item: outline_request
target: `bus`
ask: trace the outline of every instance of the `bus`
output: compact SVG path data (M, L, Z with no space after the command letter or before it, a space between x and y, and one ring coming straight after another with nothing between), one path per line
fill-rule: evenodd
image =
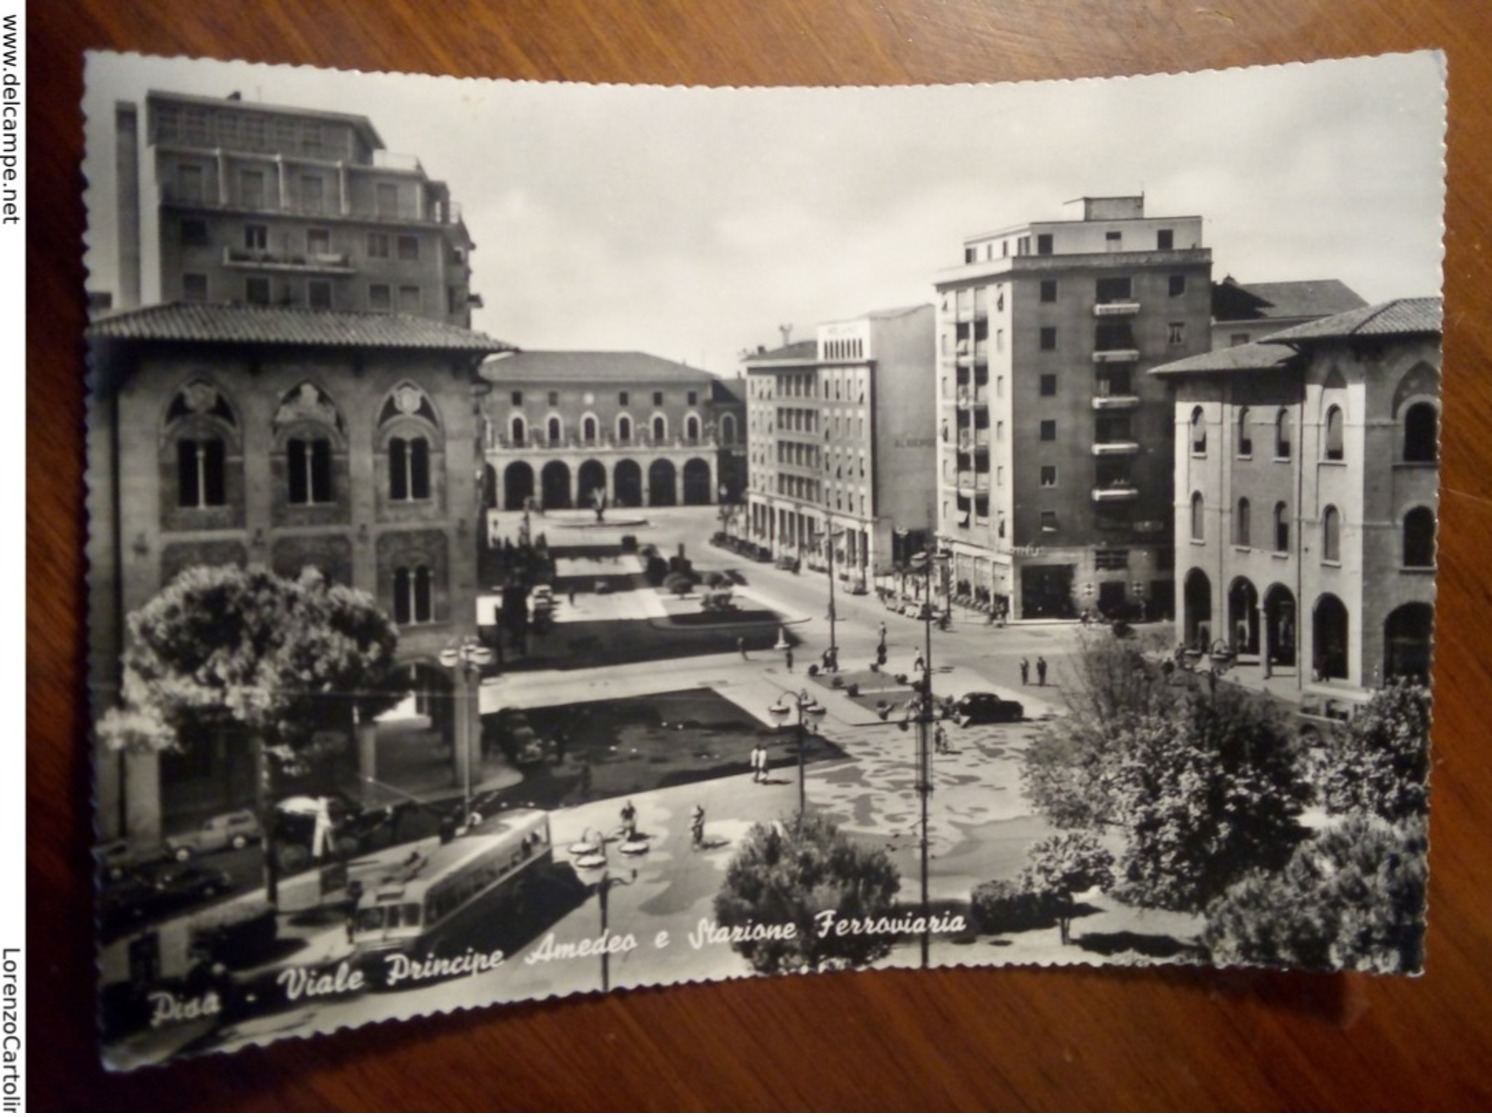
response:
M465 950L462 934L470 931L474 915L491 915L490 900L510 899L532 875L553 863L549 814L543 810L524 809L502 812L475 825L463 835L427 851L416 847L405 860L388 863L384 872L364 883L351 919L350 934L355 957L374 966L395 951L411 957L451 949Z

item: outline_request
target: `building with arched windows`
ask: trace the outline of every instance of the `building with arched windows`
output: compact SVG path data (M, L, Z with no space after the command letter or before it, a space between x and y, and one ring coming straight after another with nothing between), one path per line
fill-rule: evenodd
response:
M482 334L439 321L396 315L176 303L123 312L99 320L90 328L89 497L90 618L94 699L100 713L118 700L126 618L187 568L200 565L259 565L290 578L313 566L328 579L369 593L399 628L399 662L449 688L437 656L453 638L473 632L479 509L475 367L504 344ZM177 754L100 756L95 770L100 833L148 844L182 821L254 803L253 775L243 751L216 740ZM358 761L367 776L372 746L360 741Z
M533 509L628 508L714 504L739 468L732 463L746 446L743 408L710 372L638 352L570 351L514 351L485 361L480 374L491 387L482 402L482 448L485 461L484 503L501 523L502 513Z
M1241 672L1294 681L1303 696L1349 704L1390 676L1428 674L1433 619L1440 396L1440 299L1399 299L1306 322L1247 343L1167 364L1152 372L1175 386L1176 524L1178 639L1198 651L1223 650L1235 657Z

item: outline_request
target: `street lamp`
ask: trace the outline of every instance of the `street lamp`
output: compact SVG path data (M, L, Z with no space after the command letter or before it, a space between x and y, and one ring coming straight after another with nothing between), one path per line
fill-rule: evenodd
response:
M464 803L463 821L470 816L472 795L473 744L480 739L479 683L482 669L493 662L493 652L474 637L466 637L449 645L439 653L439 663L451 671L456 708L455 733L453 752L457 778L463 787Z
M933 723L937 718L931 680L932 668L931 646L932 586L934 564L943 570L950 556L949 552L940 550L936 552L923 552L913 556L912 563L923 570L924 600L925 644L917 714L918 727L917 742L916 787L920 800L920 847L922 932L921 937L921 962L925 969L930 961L929 905L929 811L932 782L931 740Z
M800 817L806 810L806 787L805 752L807 731L817 731L825 712L824 707L805 690L792 697L797 710L796 731L799 784L799 809ZM779 728L784 727L793 708L784 701L784 696L791 694L785 690L768 710Z
M582 834L580 841L569 847L575 868L588 876L600 873L592 878L592 884L599 898L600 929L601 989L603 993L609 991L609 892L614 885L625 886L636 882L637 870L632 868L624 878L610 874L607 848L608 836L597 828L587 828ZM646 852L647 845L643 843L640 852Z

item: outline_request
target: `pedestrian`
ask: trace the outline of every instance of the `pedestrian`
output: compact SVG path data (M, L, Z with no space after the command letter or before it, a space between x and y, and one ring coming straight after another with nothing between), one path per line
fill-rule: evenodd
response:
M1029 678L1030 665L1028 659L1023 656L1020 662L1020 670L1022 685L1024 686L1028 684Z
M757 758L759 777L759 782L764 783L770 782L769 777L769 756L768 751L765 745L759 745L757 751Z
M629 841L636 840L636 809L630 798L624 805L621 811L622 832L625 839Z
M1038 685L1045 686L1048 665L1043 656L1039 656L1036 665L1038 676Z
M794 659L792 649L790 648L785 650L784 657L787 671L792 673Z
M887 639L887 627L883 619L879 624L878 643L879 647L884 650Z
M922 676L925 671L926 663L923 654L919 651L914 662L913 669L914 676Z
M759 743L752 747L750 754L750 765L753 775L753 782L757 783L761 782L761 755L762 749Z
M705 813L701 805L696 804L691 813L691 834L693 847L698 848L704 844Z
M568 605L573 606L575 602L575 590L572 586L568 591Z
M749 659L746 649L746 641L744 636L739 636L737 642L737 648L743 660Z
M949 751L947 735L943 726L940 725L936 728L934 736L935 752L940 753L945 753Z

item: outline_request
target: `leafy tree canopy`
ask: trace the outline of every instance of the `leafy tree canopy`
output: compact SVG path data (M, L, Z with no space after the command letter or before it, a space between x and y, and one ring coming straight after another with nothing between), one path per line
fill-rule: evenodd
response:
M1051 725L1032 745L1023 761L1023 785L1030 802L1056 826L1111 834L1118 839L1116 898L1144 907L1196 912L1249 869L1281 867L1305 833L1297 819L1314 794L1306 778L1303 751L1273 703L1235 687L1204 688L1183 677L1169 678L1130 644L1104 637L1089 644L1077 659L1077 685L1069 696L1070 714Z
M1335 814L1361 810L1393 824L1425 818L1428 806L1430 694L1422 684L1399 678L1375 694L1346 725L1325 742L1319 780L1326 808Z
M1356 813L1301 845L1281 872L1252 871L1208 907L1202 939L1217 964L1247 964L1331 970L1345 968L1409 974L1422 969L1426 889L1426 832L1423 822L1411 821L1395 826L1366 813Z
M370 717L396 703L402 690L391 677L398 632L367 594L328 583L312 572L298 580L283 579L263 569L222 566L189 568L128 619L129 638L126 656L126 701L133 710L177 728L213 728L236 724L272 743L303 746L317 729L345 724L353 710Z
M1054 902L1062 943L1068 944L1075 894L1095 888L1107 889L1113 886L1113 856L1089 831L1069 831L1041 839L1028 850L1026 865L1020 882L1029 892L1050 897Z
M753 825L728 869L724 885L715 898L716 919L723 925L742 929L793 924L794 938L743 938L732 945L758 973L767 974L864 966L888 954L894 935L820 935L815 916L833 909L840 919L884 917L891 913L893 900L900 887L899 874L884 850L862 847L843 835L833 823L819 815L805 814L780 823Z

